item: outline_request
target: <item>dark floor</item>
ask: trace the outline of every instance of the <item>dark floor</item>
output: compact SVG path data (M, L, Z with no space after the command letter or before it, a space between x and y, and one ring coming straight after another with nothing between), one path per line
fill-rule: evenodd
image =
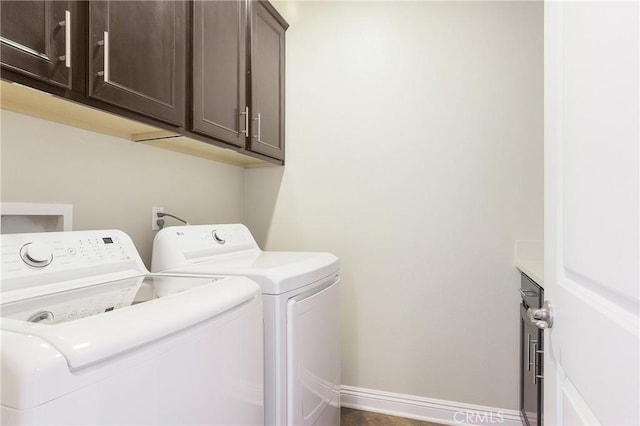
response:
M443 426L438 424L382 414L352 409L341 407L341 426Z

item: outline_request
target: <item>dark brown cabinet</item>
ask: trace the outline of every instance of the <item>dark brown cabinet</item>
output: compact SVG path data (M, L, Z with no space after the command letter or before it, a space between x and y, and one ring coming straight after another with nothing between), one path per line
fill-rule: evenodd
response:
M250 59L251 79L251 95L250 110L252 115L251 135L249 149L256 152L278 159L284 159L285 89L285 32L288 25L268 2L253 1L251 11L251 55Z
M246 64L247 44L247 3L243 1L194 1L193 6L192 26L193 60L193 112L191 124L192 131L244 148L248 132L249 116L247 100Z
M68 90L72 88L72 67L75 63L77 58L72 52L77 48L76 2L66 1L0 1L1 26L1 50L0 55L3 68Z
M90 1L89 6L89 85L88 96L174 125L184 124L186 83L185 79L186 59L186 3L180 0L168 1Z
M284 160L284 124L285 32L288 25L269 3L258 1L195 1L193 5L193 109L191 125L191 131L279 160Z
M544 369L543 363L544 353L544 337L543 330L538 328L529 317L528 309L541 309L544 298L544 290L526 275L522 273L520 291L522 298L520 306L520 414L524 426L543 426L543 391Z
M525 426L540 426L542 422L541 412L540 414L542 385L540 377L542 343L543 345L542 332L528 320L526 310L523 305L521 308L521 341L520 394L520 414Z
M269 2L258 0L191 1L177 0L14 1L0 0L2 78L35 88L169 131L169 138L180 134L220 147L233 149L243 154L278 164L284 163L285 75L285 34L288 24Z

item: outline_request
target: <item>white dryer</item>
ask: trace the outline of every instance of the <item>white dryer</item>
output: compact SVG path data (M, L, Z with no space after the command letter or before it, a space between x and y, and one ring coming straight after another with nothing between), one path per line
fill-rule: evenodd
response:
M158 276L149 275L129 237L119 230L2 235L0 240L2 269L0 302L1 326L1 424L114 424L183 424L254 425L263 422L263 348L262 303L259 285L246 278Z
M339 309L339 259L330 253L261 251L247 227L238 224L167 227L155 236L151 269L155 272L161 271L198 276L209 276L219 274L249 277L261 286L264 306L265 347L265 424L270 425L340 425L340 332Z

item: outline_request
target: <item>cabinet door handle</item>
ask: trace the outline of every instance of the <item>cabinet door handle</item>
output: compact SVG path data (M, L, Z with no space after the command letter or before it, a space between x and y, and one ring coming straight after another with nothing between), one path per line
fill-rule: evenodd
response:
M537 340L532 340L530 334L528 334L527 355L527 359L528 371L531 371L531 367L535 364L531 361L531 346L532 342L535 346L537 344ZM534 349L535 351L535 347L534 345Z
M249 137L249 109L247 105L242 113L241 111L239 115L244 116L244 130L241 130L240 133L244 133L245 137Z
M103 46L104 70L97 73L99 76L103 76L105 84L109 82L109 35L108 31L104 31L104 37L102 41L98 41L98 45Z
M537 373L542 373L542 368L536 362L536 368L535 377L538 379L543 379L544 377L544 375L543 374L539 374ZM543 350L536 349L536 357L541 356L545 353L544 352ZM537 361L540 358L536 358Z
M543 375L539 373L538 368L539 370L538 359L539 355L543 354L545 352L543 351L538 349L538 345L537 341L533 341L534 345L534 362L533 381L534 385L538 385L538 379L544 379Z
M537 342L534 342L533 346L534 352L534 356L533 379L533 383L536 384L537 384L537 354L536 356L537 348Z
M257 134L256 138L258 142L259 141L261 140L261 115L259 112L257 115L257 118L253 118L253 120L257 120Z
M67 68L71 68L71 15L70 11L65 11L65 20L59 22L60 27L65 27L65 53L63 56L59 56L59 61L64 61Z

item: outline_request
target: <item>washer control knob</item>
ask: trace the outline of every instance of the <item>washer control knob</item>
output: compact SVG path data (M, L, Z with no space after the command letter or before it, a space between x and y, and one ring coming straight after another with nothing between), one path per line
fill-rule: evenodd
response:
M27 264L31 266L38 267L44 267L48 265L52 262L53 258L53 254L50 248L46 245L42 243L35 242L33 243L29 243L23 246L20 254L23 261Z
M54 315L52 312L48 311L42 311L34 314L30 316L27 320L29 322L37 323L50 324L52 323L54 319Z
M225 244L227 238L227 234L226 231L220 230L213 230L212 233L213 238L217 243L221 244Z

